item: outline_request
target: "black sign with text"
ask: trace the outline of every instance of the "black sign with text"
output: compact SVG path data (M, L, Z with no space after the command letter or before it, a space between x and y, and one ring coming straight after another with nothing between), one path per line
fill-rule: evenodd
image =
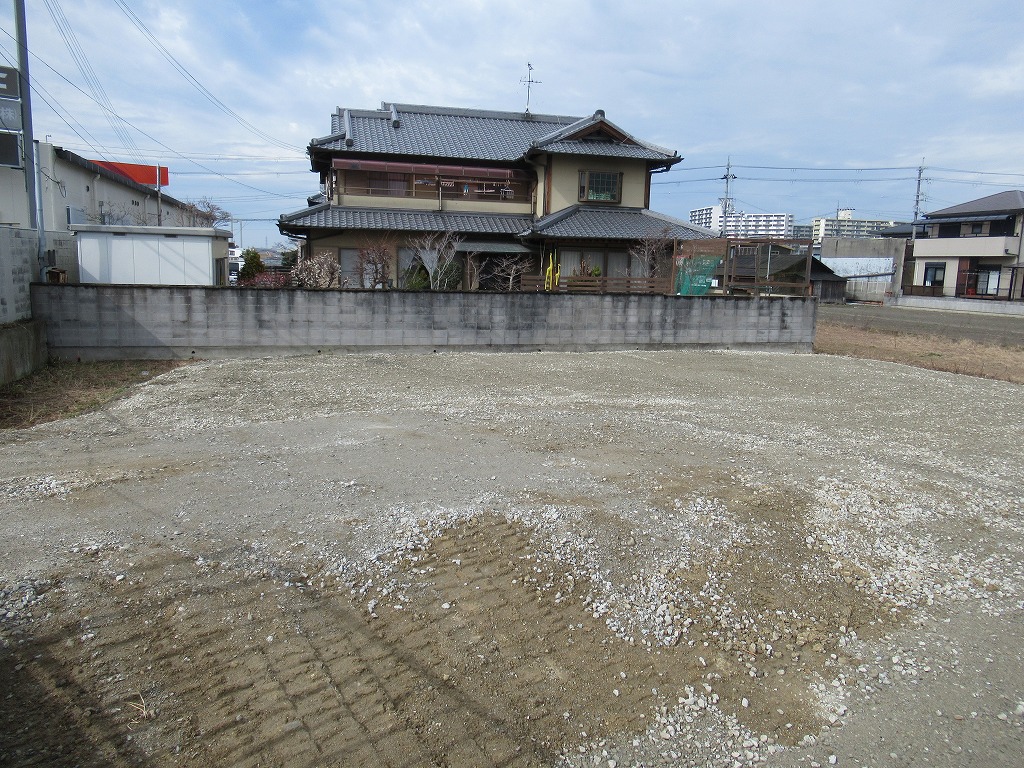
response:
M0 98L15 99L20 99L20 83L18 69L7 67L0 67Z

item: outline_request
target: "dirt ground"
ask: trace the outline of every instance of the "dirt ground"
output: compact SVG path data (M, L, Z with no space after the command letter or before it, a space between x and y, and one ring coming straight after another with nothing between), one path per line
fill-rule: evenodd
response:
M99 412L0 435L0 764L16 766L615 766L1020 765L1024 757L1024 537L1024 389L1012 383L831 356L674 352L370 355L199 363L164 373Z

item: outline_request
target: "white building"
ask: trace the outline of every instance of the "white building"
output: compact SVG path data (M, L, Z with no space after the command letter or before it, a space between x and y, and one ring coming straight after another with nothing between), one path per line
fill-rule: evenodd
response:
M817 217L812 220L812 239L818 244L825 238L863 238L878 237L880 231L899 225L901 222L893 220L877 220L857 219L853 218L853 209L838 209L836 218L828 217Z
M721 233L724 225L724 218L723 207L720 205L711 206L689 211L689 223L708 229L717 233Z
M107 225L74 225L77 235L80 283L97 284L185 285L192 286L224 285L228 283L228 247L231 231L210 228L113 226Z
M723 237L748 238L772 238L789 239L793 238L794 215L787 213L764 213L750 214L742 212L734 212L725 217Z
M715 205L690 211L689 218L690 223L709 229L725 237L748 238L782 238L789 239L793 237L794 218L793 214L781 213L768 213L750 214L740 211L725 212L722 205Z
M198 220L195 207L128 178L60 147L40 142L38 159L43 226L47 231L68 230L76 224L97 224L131 226L209 226L207 221ZM24 168L0 167L0 225L28 229L30 220L25 187Z

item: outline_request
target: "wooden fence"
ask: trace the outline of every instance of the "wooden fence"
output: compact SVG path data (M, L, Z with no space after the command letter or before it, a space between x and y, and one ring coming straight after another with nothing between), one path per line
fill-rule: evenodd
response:
M611 294L658 294L665 295L671 293L671 279L667 278L574 276L563 277L552 292L567 293ZM545 277L538 275L521 277L521 291L526 292L535 292L544 291Z

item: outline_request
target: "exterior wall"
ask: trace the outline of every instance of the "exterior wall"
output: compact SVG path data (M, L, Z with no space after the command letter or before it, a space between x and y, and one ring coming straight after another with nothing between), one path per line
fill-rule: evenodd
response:
M907 240L896 238L825 238L816 249L816 254L823 263L838 275L845 276L874 276L893 273L896 265L903 255Z
M917 239L914 244L914 257L918 260L926 260L933 261L945 259L974 258L1016 261L1020 252L1021 242L1019 237L962 237L958 238L937 238Z
M78 246L80 281L84 283L213 286L215 282L214 259L227 257L227 240L229 233L220 230L187 228L117 227L88 226L78 228Z
M29 284L40 279L38 259L38 244L36 231L0 226L0 325L24 320L31 316ZM65 270L69 283L77 280L77 266L72 235L66 232L48 232L47 236L46 251L47 266Z
M494 294L384 291L318 291L36 284L32 287L33 313L46 324L51 357L91 359L234 357L274 354L308 354L374 350L576 350L634 348L665 348L687 345L717 348L758 348L810 353L814 337L817 302L811 298L682 297L641 295L574 295L531 293Z
M871 278L846 280L845 295L847 301L860 302L883 302L890 287L890 282L888 278L878 279Z
M46 364L48 357L45 339L45 325L37 321L29 321L6 326L0 326L0 386L27 375L41 368Z
M29 215L27 205L27 196L23 169L18 168L0 167L0 225L5 225L13 227L29 227Z
M31 316L30 283L39 279L37 257L37 240L35 231L0 227L0 325L26 319Z
M645 207L647 186L647 167L645 162L576 155L557 155L553 157L551 188L550 212L554 213L579 203L579 171L601 171L622 173L621 201L617 204L608 203L605 205L641 208ZM601 203L591 203L597 205L604 205Z
M101 217L108 224L156 226L158 219L157 194L155 190L138 189L91 171L58 156L53 145L40 142L39 146L40 192L44 227L49 231L65 231L69 229L69 208L72 224L101 223ZM0 173L0 223L18 227L28 227L29 222L23 169L1 168ZM190 212L165 196L160 200L164 226L183 226L193 224Z
M947 259L943 258L926 258L918 257L914 264L913 286L923 286L925 281L925 272L927 264L940 263L945 263L945 274L942 289L942 296L955 297L959 262L958 258Z
M1024 317L1024 303L1017 303L1002 301L988 301L973 299L966 299L947 297L927 297L902 295L898 297L888 297L885 304L909 308L969 312L974 313L1008 315Z

